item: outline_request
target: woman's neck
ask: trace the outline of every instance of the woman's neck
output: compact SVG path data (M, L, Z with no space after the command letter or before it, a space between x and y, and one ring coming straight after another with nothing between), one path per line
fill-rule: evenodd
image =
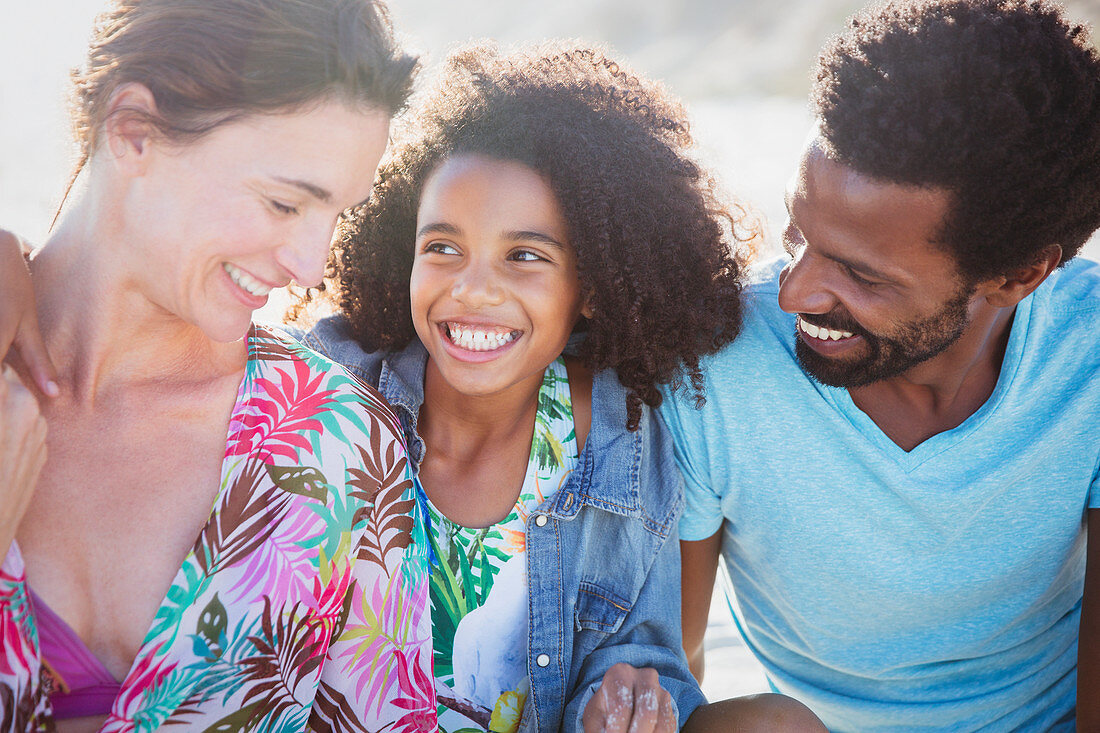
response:
M78 217L68 217L32 259L31 270L40 322L46 344L59 370L59 387L71 400L93 404L108 397L116 389L145 384L195 383L240 369L247 353L241 342L226 344L214 343L202 331L156 305L143 293L140 278L133 270L141 264L126 260L126 248L108 227L96 227Z

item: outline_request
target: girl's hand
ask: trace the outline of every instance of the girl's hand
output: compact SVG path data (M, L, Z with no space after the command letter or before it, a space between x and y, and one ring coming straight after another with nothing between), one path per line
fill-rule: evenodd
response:
M8 352L13 345L31 377L42 393L52 397L58 394L56 370L45 348L39 329L31 280L24 256L24 245L18 238L9 232L0 229L0 362L12 355Z
M658 673L652 668L639 669L624 663L620 663L611 667L605 674L601 686L589 701L582 716L584 733L676 733L678 727L670 694L660 686Z
M39 410L37 399L24 385L13 369L6 364L0 367L0 455L0 560L5 556L28 506L39 475L46 459L46 423Z

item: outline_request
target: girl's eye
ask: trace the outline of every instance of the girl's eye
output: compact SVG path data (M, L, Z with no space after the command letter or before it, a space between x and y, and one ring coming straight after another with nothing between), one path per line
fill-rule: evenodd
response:
M436 241L432 241L423 246L423 253L435 253L447 255L457 255L458 253L457 249L451 245L445 242Z
M546 261L546 258L529 250L517 250L509 255L509 259L514 261L527 262Z
M297 208L280 202L270 198L270 205L276 212L285 215L295 215L299 212Z

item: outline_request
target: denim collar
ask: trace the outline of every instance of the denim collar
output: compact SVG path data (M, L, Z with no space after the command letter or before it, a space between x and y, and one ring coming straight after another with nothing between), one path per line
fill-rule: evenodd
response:
M645 415L638 431L626 431L626 393L613 370L604 370L594 375L593 384L591 425L586 444L578 459L577 467L561 489L539 507L539 511L564 520L574 519L584 504L625 516L640 515L638 475L642 446L650 415ZM424 456L425 446L417 431L419 410L424 400L424 379L428 352L415 337L403 350L386 354L381 363L378 390L398 415L406 431L413 468L417 469ZM573 351L578 343L574 336L566 350Z

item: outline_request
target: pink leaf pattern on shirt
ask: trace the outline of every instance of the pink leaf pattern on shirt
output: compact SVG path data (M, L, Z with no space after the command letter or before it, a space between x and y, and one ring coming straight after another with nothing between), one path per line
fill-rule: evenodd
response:
M379 396L340 368L284 337L255 327L249 337L250 357L229 426L219 494L209 518L166 595L103 729L112 733L153 731L169 725L184 730L434 731L434 702L411 710L408 700L434 701L426 578L426 550L412 541L418 527L409 468L397 422ZM52 728L48 702L38 677L40 650L16 547L0 571L0 733Z

